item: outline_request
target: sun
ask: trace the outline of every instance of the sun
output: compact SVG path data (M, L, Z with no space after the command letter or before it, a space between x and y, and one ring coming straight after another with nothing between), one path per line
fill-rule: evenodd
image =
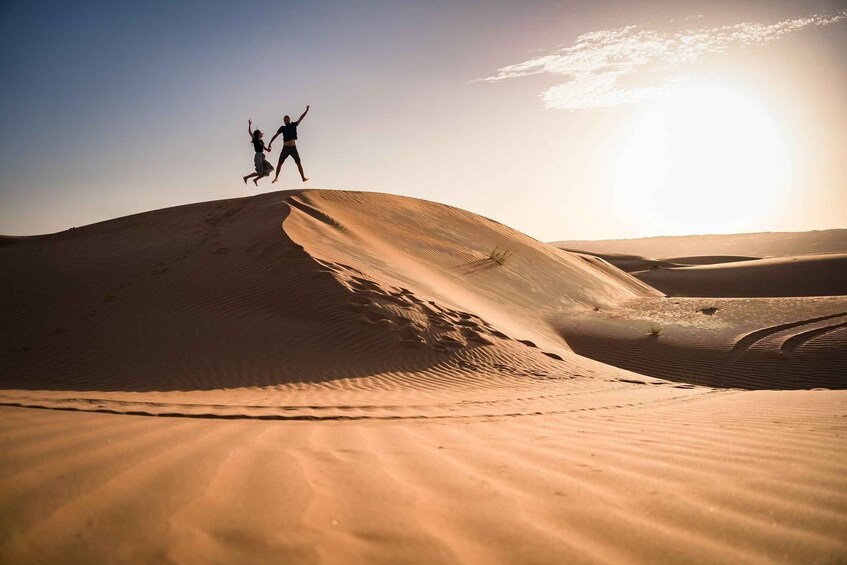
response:
M727 233L752 229L784 206L789 190L789 154L782 134L773 118L754 100L728 87L717 85L699 85L679 88L656 101L636 124L623 147L617 164L615 185L617 216L623 218L636 216L639 221L649 223L653 229L663 233Z

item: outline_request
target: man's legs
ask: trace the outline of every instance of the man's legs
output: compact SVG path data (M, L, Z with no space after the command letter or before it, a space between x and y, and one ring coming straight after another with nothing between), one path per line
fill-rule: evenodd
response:
M283 163L288 156L288 147L284 145L280 155L275 176L272 182L273 183L277 182L280 173L282 169Z
M295 147L292 152L293 159L294 159L297 166L303 182L305 182L309 179L305 176L299 155L299 151Z
M304 182L308 181L308 179L304 174L303 168L300 162L299 161L296 163L300 173L302 181Z

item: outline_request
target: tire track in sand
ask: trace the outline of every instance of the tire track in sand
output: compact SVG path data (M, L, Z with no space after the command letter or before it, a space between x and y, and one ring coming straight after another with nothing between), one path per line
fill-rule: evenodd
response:
M834 314L771 326L750 332L739 339L728 354L727 359L727 363L733 363L739 359L755 343L767 337L780 332L802 326L840 317L847 316L847 312L843 312Z
M780 347L780 354L790 354L803 344L817 337L837 330L842 328L847 327L847 322L843 322L836 324L830 325L796 334L785 340Z

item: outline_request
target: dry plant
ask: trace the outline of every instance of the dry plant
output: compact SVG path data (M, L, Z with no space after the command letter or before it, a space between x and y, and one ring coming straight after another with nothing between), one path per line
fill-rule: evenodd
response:
M499 265L504 265L508 257L515 253L509 249L501 250L497 245L489 254L488 258L493 261Z

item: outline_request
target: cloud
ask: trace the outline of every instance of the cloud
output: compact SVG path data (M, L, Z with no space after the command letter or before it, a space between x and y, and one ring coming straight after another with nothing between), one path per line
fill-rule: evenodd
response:
M661 72L652 77L647 74L655 71L678 72L687 65L707 56L766 45L801 29L831 24L847 18L847 10L829 15L815 15L768 24L749 22L717 27L706 27L669 33L646 29L636 25L587 33L578 37L573 45L498 70L497 74L480 80L497 81L547 73L567 77L567 81L549 88L540 95L547 108L574 110L606 108L650 99L675 86L685 77L660 80ZM625 87L622 80L653 78L653 83L637 87Z

